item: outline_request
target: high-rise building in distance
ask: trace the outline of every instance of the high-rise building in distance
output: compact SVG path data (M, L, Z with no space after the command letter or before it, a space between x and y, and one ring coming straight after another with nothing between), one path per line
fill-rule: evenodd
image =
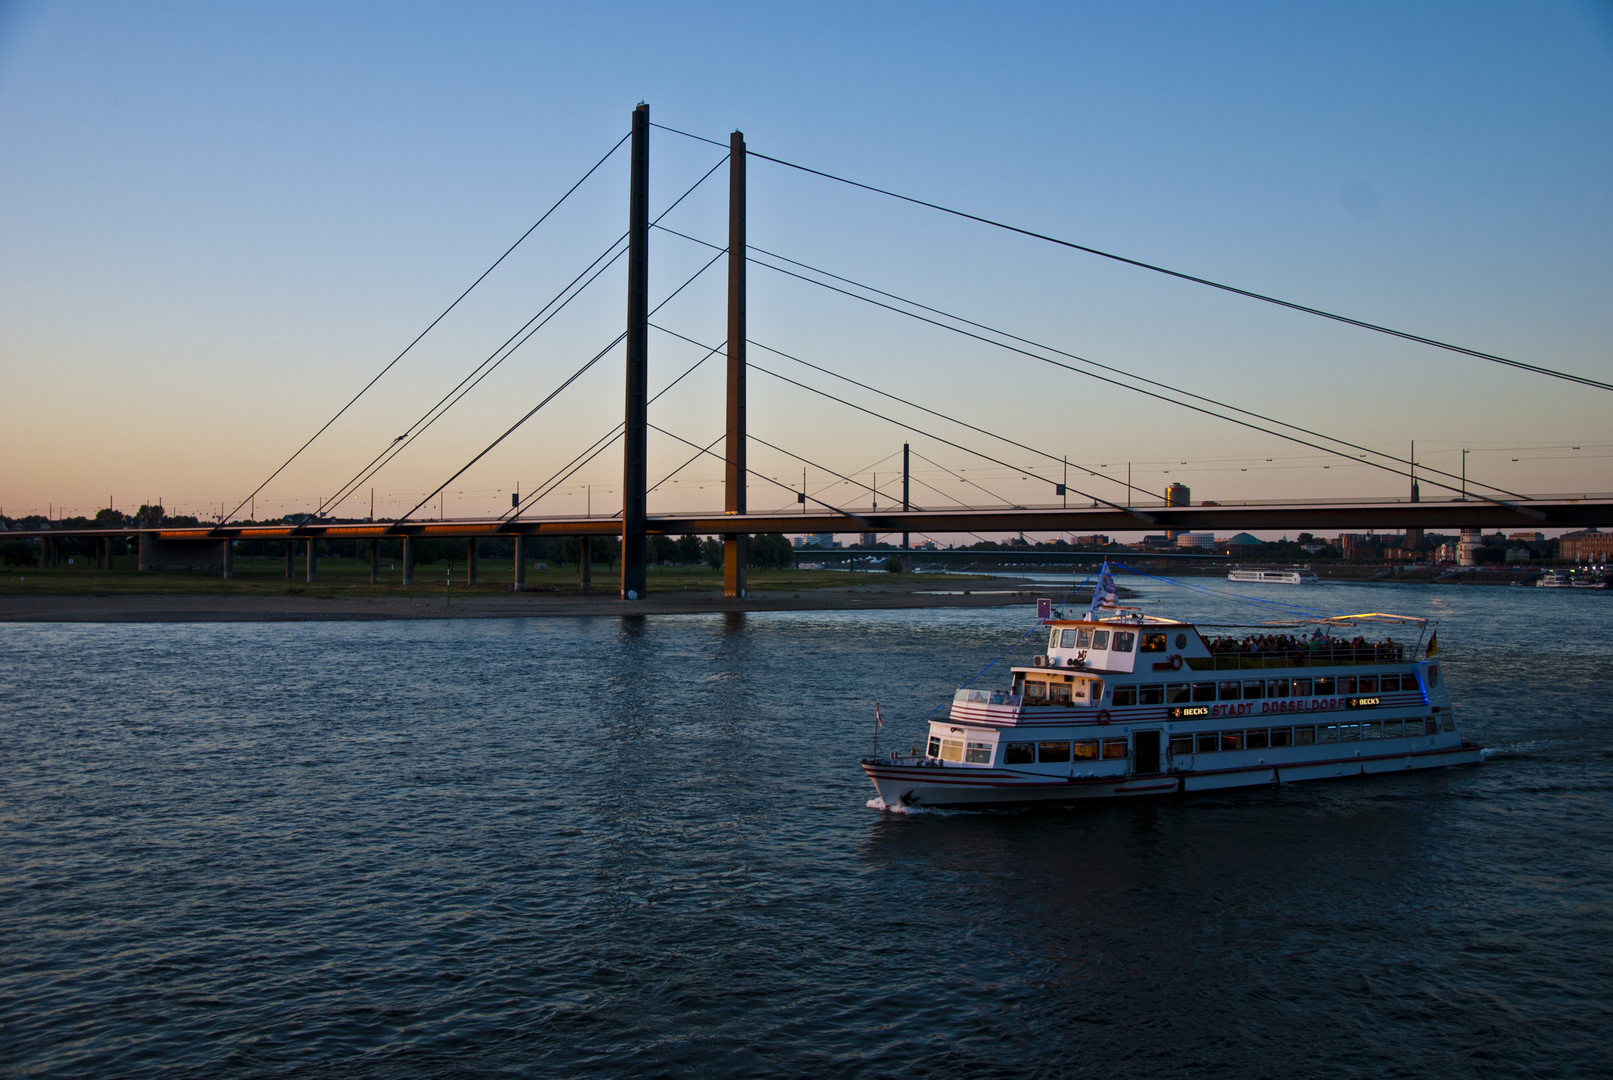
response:
M1166 506L1191 506L1191 493L1188 486L1178 483L1172 483L1167 488L1164 494ZM1175 541L1181 530L1167 530L1167 536L1171 541Z

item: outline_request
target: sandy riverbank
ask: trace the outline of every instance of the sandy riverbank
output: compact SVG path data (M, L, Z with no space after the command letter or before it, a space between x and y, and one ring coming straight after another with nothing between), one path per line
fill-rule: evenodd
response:
M118 594L0 595L0 622L103 622L108 623L298 621L598 616L738 612L904 609L1033 605L1037 597L1049 595L1048 586L1013 578L990 578L949 585L928 581L881 580L878 584L788 592L757 592L743 599L727 599L712 591L678 590L651 595L636 602L621 601L616 595L539 592L455 596L449 604L440 592L415 596L341 597L252 595Z

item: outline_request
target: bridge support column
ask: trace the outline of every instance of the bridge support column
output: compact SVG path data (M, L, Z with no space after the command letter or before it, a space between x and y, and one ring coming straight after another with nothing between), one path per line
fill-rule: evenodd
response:
M152 571L155 555L155 539L150 532L144 531L139 533L137 566L140 571Z
M233 577L233 541L225 538L222 542L222 553L221 557L222 569L222 578L227 581Z
M479 580L478 553L478 538L472 537L467 539L466 586L477 586Z
M100 562L101 568L109 572L113 569L113 559L114 541L112 537L102 537L100 543Z
M514 564L513 591L520 592L525 591L526 583L525 551L524 536L518 534L514 538Z
M380 576L379 564L380 556L380 540L370 540L370 584L379 584Z
M746 441L747 378L746 355L746 148L742 132L734 131L730 139L728 283L727 310L727 384L725 478L725 514L744 515L747 511L747 464ZM744 597L747 592L747 533L724 534L724 597Z
M292 580L294 576L294 542L288 539L285 544L285 550L284 554L285 558L284 577L287 580Z
M407 586L412 586L414 573L414 547L412 538L405 535L402 539L402 585Z
M627 326L626 331L626 393L623 448L624 467L621 598L629 601L644 597L647 583L647 400L648 304L649 105L640 103L633 112L631 143Z
M314 584L317 574L317 540L310 536L307 540L306 557L306 581Z
M582 536L579 542L579 572L580 592L591 593L591 552L590 537Z

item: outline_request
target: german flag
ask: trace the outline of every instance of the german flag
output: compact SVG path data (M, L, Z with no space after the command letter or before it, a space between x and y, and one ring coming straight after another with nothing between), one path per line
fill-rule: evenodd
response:
M1430 658L1438 654L1437 630L1430 635L1425 654L1425 657Z

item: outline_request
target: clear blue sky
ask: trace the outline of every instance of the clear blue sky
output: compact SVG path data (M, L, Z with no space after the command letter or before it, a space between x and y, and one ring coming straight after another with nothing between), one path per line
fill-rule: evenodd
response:
M641 99L658 122L720 139L739 127L758 150L1131 256L1534 363L1613 381L1613 16L1607 3L633 5L20 4L0 10L0 512L152 501L195 514L242 497L392 356L620 136ZM1417 440L1420 459L1487 479L1523 492L1612 491L1613 396L1340 327L883 200L752 161L752 243L1125 369L1384 449ZM1131 463L1136 483L1153 491L1181 479L1201 498L1400 495L1400 480L915 324L753 269L751 337L1111 475ZM259 500L258 516L309 507L387 443L626 227L625 161L615 160ZM1048 461L902 410L903 419L1004 459L1007 470L755 375L751 430L832 470L890 481L904 437L924 456L915 501L992 503L970 481L1011 500L1050 501ZM621 330L620 264L374 482L379 510L431 489ZM610 357L449 491L448 513L486 513L541 480L620 419L621 364ZM703 445L722 431L720 365L710 362L655 406L651 420ZM657 131L651 153L655 205L665 206L721 154ZM714 345L723 336L720 264L662 313L667 326ZM620 456L610 451L542 505L554 512L619 508ZM651 496L654 510L720 506L720 467L696 464ZM666 223L721 243L726 192L720 172ZM658 234L651 255L661 296L705 261L697 248ZM651 344L656 388L700 355L660 335ZM800 463L757 447L754 466L798 486ZM652 481L689 457L686 447L656 438ZM793 497L756 484L752 507L793 504Z

